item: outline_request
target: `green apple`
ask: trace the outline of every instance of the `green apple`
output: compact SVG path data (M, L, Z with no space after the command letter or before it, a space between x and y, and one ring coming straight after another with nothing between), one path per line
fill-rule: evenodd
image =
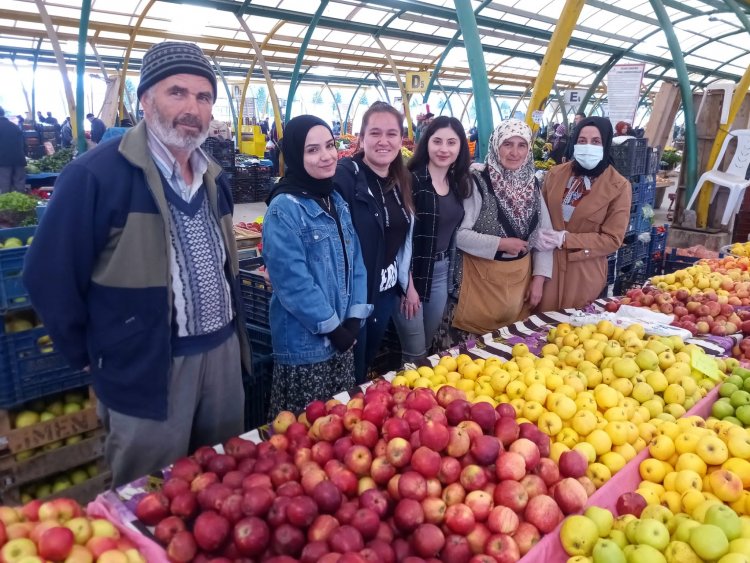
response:
M733 374L729 376L723 381L726 383L730 383L735 385L739 388L741 389L743 385L744 381L743 377L737 374Z
M730 404L735 408L744 405L750 404L750 394L746 391L742 390L738 390L731 394L730 399Z
M77 469L71 472L69 477L71 482L75 485L79 484L89 479L89 475L85 470L81 469Z
M635 538L636 531L639 526L641 521L637 518L630 521L625 528L625 532L627 539L629 543L634 544L638 543Z
M694 520L689 519L685 520L679 524L674 533L674 539L682 542L689 543L690 535L691 530L696 527L701 523Z
M627 563L666 563L665 556L660 551L649 545L644 544L636 546L632 551L630 551L627 557Z
M585 516L590 519L596 524L599 531L599 536L603 538L608 536L613 527L614 517L610 511L600 507L594 506L590 506L584 513Z
M747 556L737 553L728 553L719 559L717 563L748 563L750 560Z
M750 391L750 378L745 380L744 380L743 384L742 389L746 391Z
M742 382L738 385L732 382L726 381L722 383L719 389L719 393L720 397L729 397L736 391L740 390L742 387Z
M36 498L41 499L45 498L52 494L52 488L51 484L47 483L43 483L37 487L36 492Z
M702 563L702 561L687 543L679 541L671 541L668 545L664 553L667 563Z
M61 477L54 481L52 488L52 493L56 493L67 489L71 487L72 485L71 481L66 477Z
M750 538L744 538L740 537L729 542L729 549L730 553L740 553L750 557Z
M705 560L716 560L722 557L728 550L729 542L722 529L717 526L710 524L702 524L695 527L690 530L690 539L688 543L698 556Z
M613 523L613 529L618 530L625 532L627 525L632 521L638 519L632 514L626 514L616 517Z
M16 416L15 425L16 428L21 428L30 426L38 423L40 419L39 413L29 410L25 410L27 411L22 411Z
M599 537L599 531L597 526L593 521L586 517L581 515L574 515L568 517L564 522L560 532L560 540L567 554L571 556L578 555L590 555L596 542Z
M608 538L614 542L622 549L628 544L626 536L624 532L620 530L614 530L614 529L610 531Z
M596 543L593 549L593 563L626 563L626 558L620 547L614 542L610 540L600 538Z
M684 521L691 519L689 515L685 513L676 513L666 524L671 536L673 534L674 534L679 525Z
M737 408L735 412L735 417L741 421L745 427L746 426L750 425L750 405L744 405Z
M641 519L640 524L636 529L634 535L637 544L650 545L660 552L664 550L668 544L670 539L669 533L666 525L659 521L651 518Z
M46 410L56 416L61 416L63 413L64 406L62 401L56 400L48 404Z
M728 398L724 398L718 400L713 404L711 414L715 417L719 419L723 419L728 416L732 416L734 413L734 408L731 404Z
M723 419L722 420L730 422L735 425L740 427L744 427L742 423L737 417L733 416L728 416Z
M674 515L667 507L659 504L652 504L654 505L649 505L644 508L640 516L641 519L654 519L666 525Z
M706 512L704 519L704 524L711 524L721 528L729 542L741 536L742 526L739 515L731 508L723 504L717 504L709 508Z
M64 415L65 414L70 414L78 412L82 410L81 405L77 403L66 403L63 408ZM748 394L748 398L750 399L750 394Z
M40 417L40 421L43 422L54 419L55 415L54 414L47 411L45 411L41 413Z
M742 530L741 537L746 538L750 538L750 516L746 515L742 515L740 518L742 525Z

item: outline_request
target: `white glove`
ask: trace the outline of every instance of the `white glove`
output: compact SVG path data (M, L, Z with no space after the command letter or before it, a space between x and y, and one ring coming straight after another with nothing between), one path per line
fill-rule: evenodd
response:
M537 237L534 246L537 250L544 251L548 251L557 248L561 248L564 242L567 231L558 231L550 229L539 229L537 232Z

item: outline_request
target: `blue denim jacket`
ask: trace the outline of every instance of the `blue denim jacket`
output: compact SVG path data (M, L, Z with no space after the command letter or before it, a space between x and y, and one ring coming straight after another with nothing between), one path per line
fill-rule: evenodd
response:
M337 192L333 192L330 197L338 212L343 233L349 266L349 274L346 280L344 254L335 220L323 210L316 201L290 194L280 194L273 199L265 215L263 233L263 254L273 291L270 307L270 319L274 358L278 363L296 365L316 363L330 359L337 352L326 335L349 317L364 319L372 312L372 305L366 304L367 276L362 259L360 244L354 229L348 206Z

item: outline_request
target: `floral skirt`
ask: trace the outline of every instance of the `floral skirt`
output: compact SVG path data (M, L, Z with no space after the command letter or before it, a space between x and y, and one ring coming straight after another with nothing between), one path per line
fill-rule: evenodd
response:
M312 364L290 365L274 363L273 380L269 413L275 415L282 410L288 410L295 413L301 412L311 402L315 400L328 400L338 393L352 389L356 386L354 371L354 353L350 350L342 354L337 354L328 360Z

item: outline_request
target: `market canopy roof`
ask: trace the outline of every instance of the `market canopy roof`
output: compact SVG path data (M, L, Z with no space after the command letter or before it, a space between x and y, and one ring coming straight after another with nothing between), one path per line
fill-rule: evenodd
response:
M166 39L196 41L220 66L226 76L245 76L256 55L237 18L242 17L262 48L271 76L277 80L289 79L310 22L321 3L302 0L199 0L188 3L177 0L92 0L86 61L90 68L106 67L109 73L121 68L132 32L142 14L144 18L135 34L130 69L137 70L148 46ZM334 84L385 83L393 86L393 74L377 36L402 74L407 71L432 70L459 28L454 1L335 0L327 2L307 48L301 68L303 81ZM557 88L589 87L602 67L614 60L646 63L646 82L677 78L670 52L649 0L587 0L556 77ZM491 88L507 93L521 93L533 85L552 33L566 1L562 0L489 0L473 2ZM673 22L694 87L720 80L737 81L750 65L748 30L724 0L661 0ZM36 54L40 63L55 63L52 45L40 12L47 11L69 64L76 60L81 0L4 0L0 16L0 58L32 61ZM460 40L447 54L439 74L440 86L448 90L459 87L471 89L466 53ZM748 3L741 3L747 13Z

